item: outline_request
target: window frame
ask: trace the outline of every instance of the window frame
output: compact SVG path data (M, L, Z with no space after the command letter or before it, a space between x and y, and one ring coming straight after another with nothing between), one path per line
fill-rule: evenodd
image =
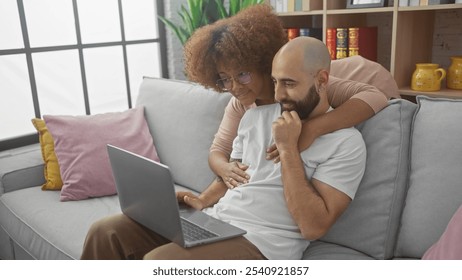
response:
M90 115L90 107L83 51L85 49L102 47L121 46L123 51L123 58L128 106L128 108L132 108L132 104L128 66L127 50L127 46L131 45L151 43L158 43L160 51L160 59L161 77L168 78L167 48L166 39L166 32L164 24L157 18L158 38L153 39L135 40L126 40L122 6L122 0L117 0L119 13L119 21L121 29L121 41L108 42L84 44L82 41L77 3L78 0L72 0L77 40L77 44L43 47L31 47L30 44L26 20L24 4L23 0L17 0L18 10L24 47L25 48L0 50L0 56L6 55L25 54L30 84L35 116L37 118L41 118L40 106L32 56L35 53L54 51L71 50L78 50L81 77L82 81L85 109L85 114ZM0 151L2 151L29 145L34 144L39 142L38 133L29 134L0 140ZM154 1L157 9L157 15L164 16L164 1L151 0Z

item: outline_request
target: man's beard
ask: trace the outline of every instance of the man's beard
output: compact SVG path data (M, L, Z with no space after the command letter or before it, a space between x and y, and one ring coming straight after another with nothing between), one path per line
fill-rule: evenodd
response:
M299 116L300 120L306 120L317 105L319 104L320 98L315 86L314 84L308 91L307 95L300 101L294 101L286 99L280 101L281 111L296 111Z

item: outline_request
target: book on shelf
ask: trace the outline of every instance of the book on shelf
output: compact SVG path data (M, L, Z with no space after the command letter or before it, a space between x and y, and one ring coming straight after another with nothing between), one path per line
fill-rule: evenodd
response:
M303 11L303 0L295 0L294 6L294 10L297 11Z
M348 56L360 55L363 57L373 61L377 61L377 27L349 27L348 30Z
M300 28L299 36L305 36L317 38L317 39L322 41L322 28L317 28L311 27L313 28Z
M311 9L310 5L310 1L313 1L311 0L295 0L295 11L310 11Z
M289 41L290 40L296 37L303 36L315 37L316 38L322 41L322 28L287 28L286 30Z
M295 0L287 0L287 12L294 12L295 10Z
M300 29L298 28L287 28L287 36L289 40L291 40L299 36L300 32Z
M288 4L287 0L271 0L270 3L270 4L276 12L280 13L285 12L287 12L288 8Z
M399 4L400 8L402 6L409 6L409 0L399 0Z
M327 28L326 33L326 45L329 51L331 58L331 60L335 60L336 58L336 28Z
M336 59L339 59L348 57L348 28L341 27L336 29Z
M447 4L454 3L454 1L451 2L451 0L420 0L420 6L433 5Z
M356 55L360 55L372 61L377 61L377 39L378 34L377 27L349 27L347 28L344 27L340 28L327 28L326 33L326 45L329 51L332 60L339 59Z
M281 13L287 12L306 11L310 11L311 7L309 2L313 0L270 0L270 4L276 12Z

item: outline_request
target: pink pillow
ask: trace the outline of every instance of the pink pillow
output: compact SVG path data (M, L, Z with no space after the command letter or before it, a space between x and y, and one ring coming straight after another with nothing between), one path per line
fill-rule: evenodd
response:
M63 185L60 197L60 201L80 200L89 198L117 194L108 156L106 145L111 144L152 159L159 161L148 126L144 117L144 107L139 107L122 112L101 114L86 116L53 116L47 115L43 116L49 131L54 139L55 151L59 164Z
M461 205L449 222L447 227L445 231L438 241L426 251L422 258L422 259L433 260L462 260L462 207Z

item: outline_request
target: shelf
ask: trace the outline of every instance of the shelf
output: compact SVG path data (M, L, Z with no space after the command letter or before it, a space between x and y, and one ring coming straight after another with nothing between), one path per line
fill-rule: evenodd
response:
M412 90L410 87L404 87L406 88L401 88L399 91L402 96L410 96L414 97L420 95L424 95L429 97L442 98L458 99L462 99L462 90L455 90L444 88L443 87L440 91L428 92L421 92Z
M417 63L434 63L439 64L441 68L448 69L451 56L462 55L462 8L462 4L447 4L420 6L400 7L398 0L394 0L392 7L362 8L346 8L346 0L305 0L309 2L310 11L290 12L279 14L285 27L313 28L323 28L323 39L326 43L326 32L328 28L349 27L356 26L361 27L378 26L378 37L377 62L390 71L400 89L402 95L413 99L417 95L462 99L462 90L455 90L443 89L437 92L417 92L410 89L410 82Z
M438 5L418 6L414 6L398 7L398 11L401 12L415 11L430 10L443 10L458 9L462 8L462 4L440 4L442 5Z
M278 13L278 16L283 17L301 16L323 15L323 11L321 10L315 10L311 11L302 11L290 12Z
M393 12L395 8L391 7L382 7L380 8L375 8L355 9L344 9L328 10L326 11L327 15L333 15L352 14L361 14L376 13L389 12Z

